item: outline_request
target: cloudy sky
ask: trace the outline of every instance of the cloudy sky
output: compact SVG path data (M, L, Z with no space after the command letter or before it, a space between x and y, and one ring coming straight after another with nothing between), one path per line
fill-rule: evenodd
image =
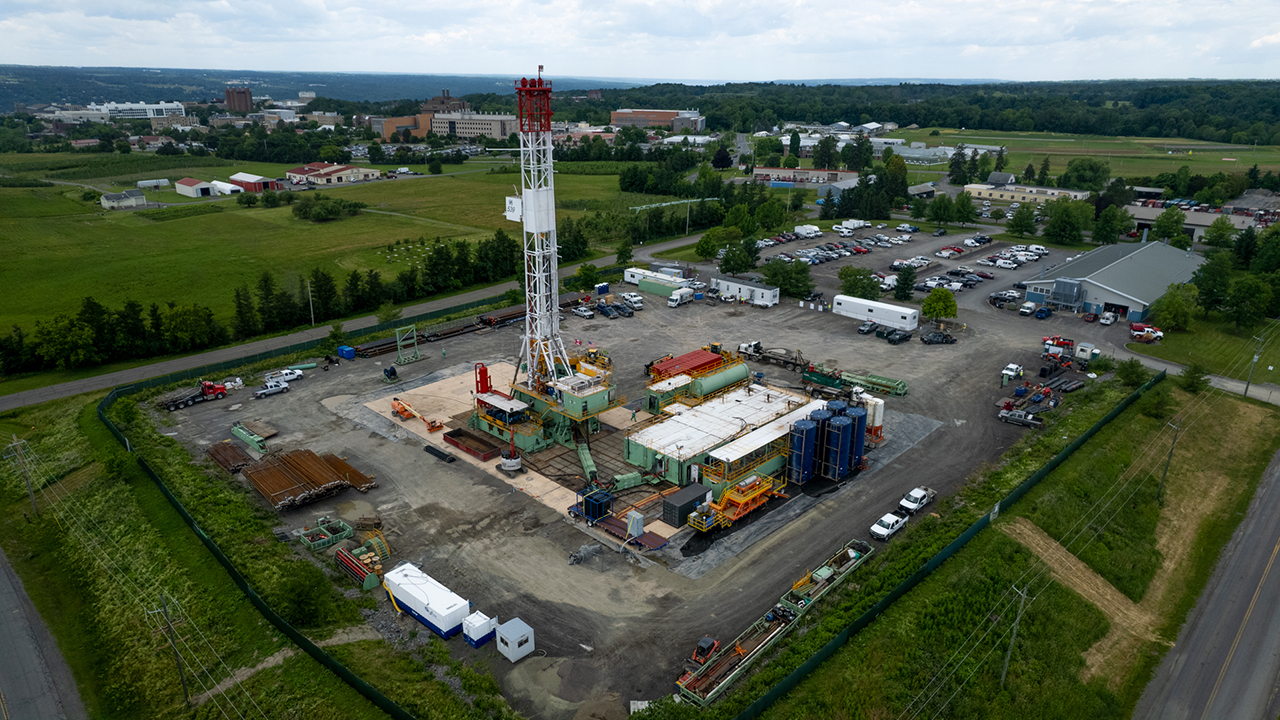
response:
M909 0L901 2L818 2L811 0L689 0L681 3L650 0L466 0L462 2L363 2L359 0L132 0L123 3L92 0L7 0L0 5L0 63L277 70L370 71L477 74L524 73L541 62L552 75L716 81L888 77L1047 80L1110 78L1280 78L1280 16L1268 2L1097 0Z

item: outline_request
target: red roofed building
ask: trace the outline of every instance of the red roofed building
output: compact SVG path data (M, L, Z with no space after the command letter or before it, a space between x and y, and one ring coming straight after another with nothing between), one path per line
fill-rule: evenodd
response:
M228 178L229 182L242 188L247 192L261 192L268 189L275 190L279 190L283 188L282 184L272 179L252 174L241 172L233 175Z
M286 175L291 182L299 184L327 185L345 183L381 178L381 173L378 169L321 162L313 162L301 167L295 168L287 171Z

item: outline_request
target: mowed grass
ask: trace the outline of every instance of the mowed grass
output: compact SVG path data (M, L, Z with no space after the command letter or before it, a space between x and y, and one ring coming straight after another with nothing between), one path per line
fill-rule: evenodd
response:
M1248 379L1252 355L1259 345L1254 337L1265 337L1270 341L1265 343L1253 371L1253 383L1280 383L1280 346L1272 339L1280 335L1280 321L1269 321L1250 332L1239 332L1216 314L1211 314L1210 319L1198 318L1194 320L1190 331L1166 331L1164 339L1158 344L1128 343L1127 348L1135 352L1184 365L1194 361L1208 369L1210 373L1242 380Z
M1038 171L1045 155L1050 157L1050 175L1062 174L1072 157L1088 156L1101 158L1109 163L1112 176L1153 176L1163 172L1176 172L1179 167L1187 164L1193 174L1210 175L1217 172L1242 173L1256 163L1261 171L1272 170L1280 172L1280 147L1242 147L1182 138L1112 137L1056 133L922 128L888 133L889 137L902 138L910 142L925 142L928 146L964 144L973 145L1004 145L1008 150L1008 171L1021 174L1030 162ZM934 130L940 131L938 136L929 135Z
M0 215L6 218L41 218L71 215L82 215L102 210L100 205L79 200L80 191L60 186L41 188L0 188Z
M504 199L518 176L478 174L363 184L323 192L366 202L377 211L322 224L296 220L288 207L244 209L233 202L220 202L225 212L157 223L130 212L106 212L93 204L69 200L58 188L2 189L0 201L0 246L7 260L0 265L0 282L9 290L0 306L0 328L18 324L27 329L59 312L74 312L86 294L116 309L128 298L144 303L198 303L209 306L220 319L232 317L232 289L241 284L253 285L263 270L271 270L286 289L295 289L298 275L317 267L343 276L353 270L378 269L386 280L422 261L418 239L453 238L480 240L500 228L517 237L521 227L503 218ZM616 176L565 176L556 180L560 198L608 199L619 194ZM413 240L415 245L387 252L399 240ZM561 211L562 218L581 213Z

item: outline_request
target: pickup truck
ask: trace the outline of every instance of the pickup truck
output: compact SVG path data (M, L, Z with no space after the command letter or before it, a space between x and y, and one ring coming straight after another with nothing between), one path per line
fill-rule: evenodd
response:
M907 512L908 514L913 515L936 498L936 491L930 488L921 486L914 489L905 495L899 502L899 509Z
M264 382L289 382L302 379L304 374L301 371L292 369L283 369L266 374L264 377Z
M289 386L287 382L279 381L273 381L265 384L259 389L254 392L254 398L259 399L271 395L283 392L287 393L289 390Z
M1003 422L1037 428L1042 426L1044 423L1033 415L1021 410L1001 410L997 418Z
M870 533L872 537L879 540L886 541L895 533L905 525L910 516L909 513L902 510L894 510L880 518L870 529Z

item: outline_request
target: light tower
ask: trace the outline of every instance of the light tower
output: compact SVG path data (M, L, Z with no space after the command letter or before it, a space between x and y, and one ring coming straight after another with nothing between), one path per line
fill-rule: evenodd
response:
M526 306L525 342L521 350L521 361L527 367L528 386L539 391L555 379L572 371L559 331L557 250L550 101L552 89L551 81L541 79L542 65L537 78L523 78L516 83L521 163L521 194L519 198L508 198L507 215L509 219L522 221L526 286L525 294Z

